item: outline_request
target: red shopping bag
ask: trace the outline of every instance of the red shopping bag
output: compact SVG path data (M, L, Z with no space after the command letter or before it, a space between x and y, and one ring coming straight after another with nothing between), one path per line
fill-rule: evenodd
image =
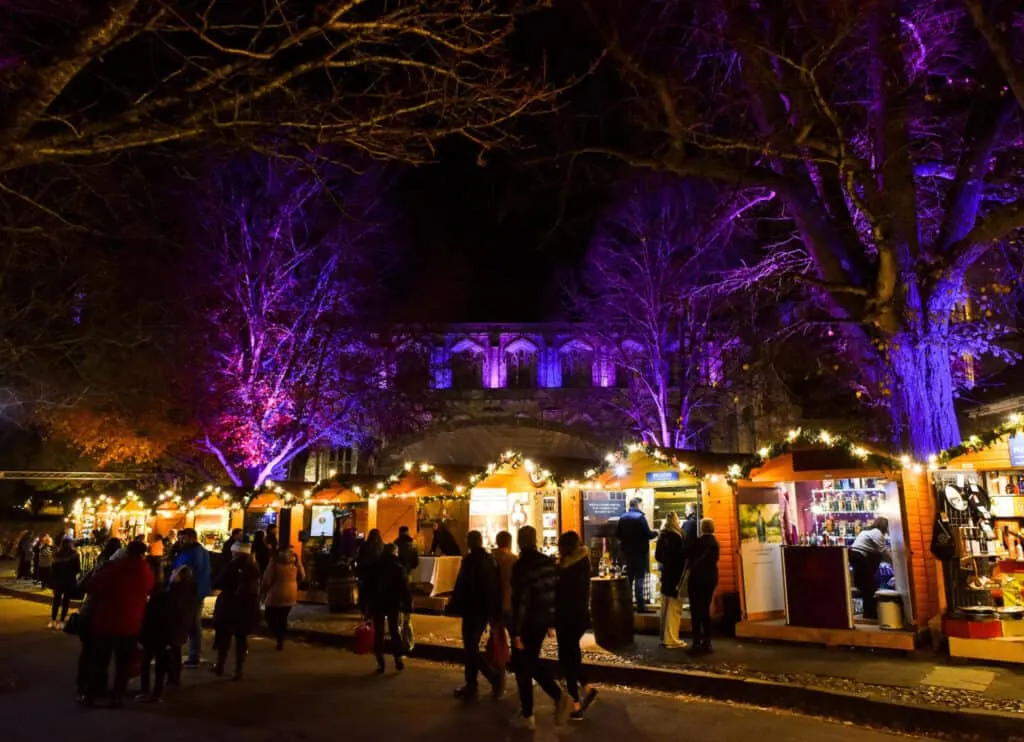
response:
M503 627L497 626L491 628L488 639L485 646L484 657L489 664L493 667L501 669L505 668L509 661L510 657L510 648L507 635Z
M374 630L372 623L364 622L356 627L354 637L355 638L353 651L357 654L364 655L372 653L374 648Z

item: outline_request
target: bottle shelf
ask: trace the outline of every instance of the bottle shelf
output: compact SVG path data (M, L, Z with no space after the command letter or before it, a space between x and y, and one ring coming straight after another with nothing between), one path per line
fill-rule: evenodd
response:
M873 516L879 511L875 510L825 510L819 513L813 512L811 513L816 517L825 517L833 515L854 515Z

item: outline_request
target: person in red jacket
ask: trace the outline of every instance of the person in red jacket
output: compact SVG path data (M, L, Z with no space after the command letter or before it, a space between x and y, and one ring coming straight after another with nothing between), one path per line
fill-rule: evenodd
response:
M120 707L128 682L132 657L137 648L148 596L154 584L153 572L145 560L146 544L132 542L127 546L124 558L113 560L103 569L96 572L84 585L84 589L94 602L91 629L93 637L92 659L90 665L92 676L85 698L86 706L94 706L96 700L105 690L105 679L111 656L115 662L115 675L110 701L111 707Z

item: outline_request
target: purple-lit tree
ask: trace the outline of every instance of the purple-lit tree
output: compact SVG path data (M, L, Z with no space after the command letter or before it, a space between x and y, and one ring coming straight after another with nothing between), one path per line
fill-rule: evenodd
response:
M192 299L198 311L196 373L199 380L201 447L216 457L231 480L238 486L258 486L279 473L295 457L318 443L349 446L361 425L365 396L375 384L377 368L358 330L360 303L374 287L375 257L382 252L386 229L381 218L386 184L384 171L376 165L363 172L338 168L319 172L301 160L269 160L256 157L216 168L204 196L197 241L202 258L187 268L201 288Z
M598 223L585 264L581 285L571 292L572 309L601 336L605 346L615 349L611 360L624 378L623 396L616 401L641 436L650 443L673 448L693 448L705 444L703 434L720 419L723 404L735 391L743 347L735 314L736 304L711 295L706 288L731 257L739 256L747 235L743 235L743 216L768 194L716 192L715 187L694 181L647 178L627 189Z
M1023 42L1020 13L1003 2L1000 17L985 17L979 1L834 0L823 3L751 0L586 3L632 95L623 97L637 134L628 146L611 151L636 166L766 189L775 194L805 250L805 262L791 246L767 249L760 264L744 266L728 286L801 283L804 293L803 322L828 325L861 377L862 399L890 409L894 437L920 457L961 442L953 401L980 357L991 354L1012 360L1001 346L1000 301L1013 289L1007 256L1020 248L1013 234L1024 224L1024 183L1020 171L1021 113L1010 90L1021 91L1019 47ZM988 41L976 30L966 4Z

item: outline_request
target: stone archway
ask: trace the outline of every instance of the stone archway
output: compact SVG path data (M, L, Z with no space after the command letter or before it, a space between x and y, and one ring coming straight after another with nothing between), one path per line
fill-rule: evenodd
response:
M422 461L459 466L485 466L495 460L502 451L514 450L539 460L552 459L590 461L600 461L606 453L609 442L594 438L574 428L532 421L502 418L465 421L432 427L413 437L398 441L382 452L382 458L393 463L405 461Z

